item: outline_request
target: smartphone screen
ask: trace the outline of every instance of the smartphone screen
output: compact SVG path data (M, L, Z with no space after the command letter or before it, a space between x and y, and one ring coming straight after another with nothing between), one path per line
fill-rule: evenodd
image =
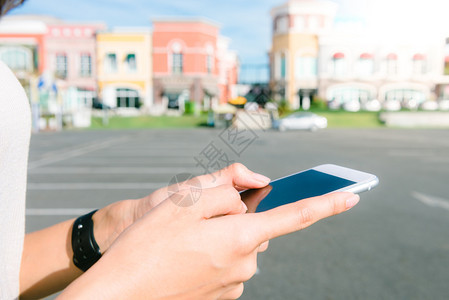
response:
M241 193L241 197L243 201L253 203L248 203L249 211L262 212L286 204L307 198L321 195L355 184L356 182L335 176L311 169L306 171L295 174L272 182L266 188L251 190L246 190Z

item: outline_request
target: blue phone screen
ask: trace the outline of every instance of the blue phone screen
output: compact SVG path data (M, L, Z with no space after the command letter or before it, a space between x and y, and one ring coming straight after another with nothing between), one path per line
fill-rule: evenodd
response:
M241 193L242 200L246 202L259 202L255 211L260 212L268 210L276 207L303 199L316 196L322 195L342 188L354 184L355 182L342 178L314 170L308 170L273 182L268 186L262 189L248 190ZM255 203L248 203L250 206L255 207Z

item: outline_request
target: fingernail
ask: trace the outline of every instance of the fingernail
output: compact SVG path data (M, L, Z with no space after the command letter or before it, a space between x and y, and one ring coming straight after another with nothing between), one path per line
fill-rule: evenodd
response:
M244 210L244 212L247 212L248 210L247 205L242 201L243 206Z
M353 207L358 203L360 199L359 195L355 194L351 195L347 200L346 198L346 209L349 209Z
M260 182L266 185L267 184L271 181L271 179L263 175L257 173L253 173L253 177L255 180Z

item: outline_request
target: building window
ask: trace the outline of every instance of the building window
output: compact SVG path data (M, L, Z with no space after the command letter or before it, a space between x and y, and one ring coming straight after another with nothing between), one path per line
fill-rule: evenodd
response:
M422 54L415 54L413 57L412 61L413 63L413 74L416 75L420 75L425 74L426 70L426 60L424 55Z
M32 59L31 55L30 50L17 47L6 47L0 50L0 58L10 69L18 71L28 71L32 69Z
M68 69L67 60L67 56L65 53L61 53L56 55L56 76L63 79L67 78Z
M317 76L317 58L312 56L298 56L296 57L295 66L295 77L296 79L300 79L313 78Z
M368 89L361 88L354 86L343 86L341 87L330 88L328 92L328 100L332 100L341 105L345 103L354 101L365 102L369 100L373 99L373 92Z
M343 53L339 52L334 54L332 60L333 58L334 76L337 77L342 77L346 76L347 72L347 66L345 57Z
M211 55L207 55L206 58L206 65L207 73L210 74L213 72L213 56Z
M81 54L80 61L80 76L83 77L91 77L92 73L92 62L91 55L88 53L83 53L85 54Z
M136 56L134 53L131 53L127 55L125 59L125 64L129 72L133 73L137 71L137 67Z
M312 30L316 30L319 29L320 25L320 20L318 16L309 16L308 21L308 29Z
M298 31L300 31L304 30L306 26L305 25L305 20L304 16L295 16L294 21L294 29Z
M280 33L284 33L288 31L289 23L289 21L288 16L281 16L283 17L279 17L276 22L276 32Z
M357 72L360 77L368 77L374 74L374 59L372 54L368 53L362 53L359 58L357 65Z
M115 53L107 53L105 59L105 65L104 63L106 73L113 73L117 72L117 58Z
M444 75L449 75L449 56L445 56L444 65Z
M284 54L282 54L280 60L280 75L281 79L286 79L286 55Z
M83 89L78 89L78 99L80 104L86 107L92 107L92 104L96 96L94 91Z
M419 90L413 89L403 88L401 89L392 89L388 91L385 94L385 98L382 100L397 100L402 102L404 101L406 102L412 100L416 101L417 103L421 103L425 101L426 97L424 92Z
M182 74L183 72L183 54L181 53L173 53L172 56L172 73L175 74Z
M397 75L398 73L398 58L396 54L395 53L391 53L386 56L386 67L387 75Z
M139 108L140 106L140 100L138 91L136 90L125 88L118 88L116 91L117 103L117 107L126 107Z

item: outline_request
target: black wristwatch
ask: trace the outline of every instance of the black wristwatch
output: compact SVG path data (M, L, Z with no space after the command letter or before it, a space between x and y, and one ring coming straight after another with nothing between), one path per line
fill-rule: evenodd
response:
M98 210L94 210L88 214L81 216L74 221L72 232L72 239L73 261L75 265L80 269L85 272L101 258L101 254L100 249L95 239L93 229L94 226L92 218L93 214Z

